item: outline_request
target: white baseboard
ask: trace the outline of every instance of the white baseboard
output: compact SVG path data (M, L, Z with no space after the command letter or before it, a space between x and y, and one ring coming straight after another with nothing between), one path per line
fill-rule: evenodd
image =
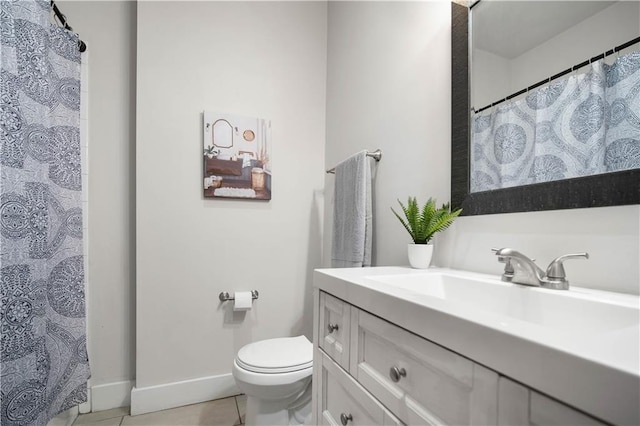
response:
M114 382L101 385L91 386L90 390L91 398L91 411L102 411L116 408L129 406L131 401L131 392L134 382L129 380L128 381Z
M91 407L90 392L88 392L88 397L86 402L81 404L78 406L79 410L79 414L86 414L91 412Z
M207 377L140 388L134 386L131 392L131 415L136 415L193 404L236 395L240 392L231 373L220 375Z
M82 403L78 406L79 412L79 414L86 414L91 412L91 380L90 378L87 382L87 398L86 402Z

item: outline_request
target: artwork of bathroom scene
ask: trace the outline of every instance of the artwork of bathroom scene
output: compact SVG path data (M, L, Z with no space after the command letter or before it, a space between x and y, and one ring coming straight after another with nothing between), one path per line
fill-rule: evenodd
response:
M271 147L270 135L271 131L271 122L265 119L204 111L203 147L204 197L209 198L230 198L239 199L270 200L272 192Z

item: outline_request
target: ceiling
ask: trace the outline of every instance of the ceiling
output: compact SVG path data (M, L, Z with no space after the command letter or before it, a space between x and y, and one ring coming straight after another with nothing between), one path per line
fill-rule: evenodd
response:
M472 22L473 46L490 52L507 59L513 59L563 32L569 28L592 16L615 3L617 1L576 1L482 0L472 8Z

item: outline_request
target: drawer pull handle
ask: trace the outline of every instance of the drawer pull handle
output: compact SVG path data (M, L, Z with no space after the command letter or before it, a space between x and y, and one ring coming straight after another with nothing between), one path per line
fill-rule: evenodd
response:
M329 333L333 333L335 331L339 329L339 325L337 324L333 324L329 323L328 325L328 329Z
M405 369L404 368L400 368L393 366L390 370L390 376L393 382L399 382L402 377L406 377L407 374Z
M351 414L347 414L343 413L340 415L340 419L343 426L346 426L348 422L353 420L353 418Z

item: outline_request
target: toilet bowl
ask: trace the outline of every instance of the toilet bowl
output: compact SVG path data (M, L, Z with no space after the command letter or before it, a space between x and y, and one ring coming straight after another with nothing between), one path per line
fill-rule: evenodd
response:
M248 344L240 349L234 361L232 373L240 390L247 395L245 422L247 426L278 425L297 425L308 424L311 416L311 383L313 352L312 343L304 336L269 339Z

